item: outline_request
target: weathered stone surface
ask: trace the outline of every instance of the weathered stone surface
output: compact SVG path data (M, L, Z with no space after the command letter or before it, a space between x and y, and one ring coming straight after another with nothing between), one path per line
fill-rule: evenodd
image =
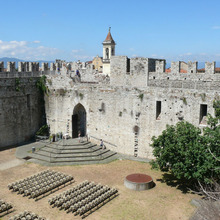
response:
M34 136L36 131L38 130L42 123L43 109L43 98L36 87L36 81L40 78L0 78L0 141L0 148L3 147L10 146L26 141L30 140L30 138Z
M102 138L107 148L120 153L146 158L152 158L152 149L150 146L152 136L158 136L165 129L167 124L175 124L180 120L185 120L190 122L197 126L206 126L201 123L201 105L207 106L207 113L214 115L214 110L212 106L214 98L220 97L220 74L213 74L214 63L206 64L206 73L197 73L197 63L188 62L187 73L180 73L180 62L172 62L170 74L165 72L165 60L145 58L132 58L130 59L125 56L111 56L111 71L110 78L104 75L96 73L90 64L77 62L69 63L60 60L57 64L52 64L49 72L47 64L42 66L42 72L0 72L0 104L1 134L0 141L2 146L13 144L20 142L31 136L37 129L41 121L42 113L39 108L40 102L40 97L35 85L36 80L35 76L40 76L42 73L47 74L47 85L50 91L49 96L45 96L45 104L47 120L52 135L60 132L69 134L71 136L78 129L86 124L85 131L93 142L99 143ZM85 122L74 127L74 114L80 117L83 115ZM15 91L15 78L21 77L22 91ZM76 114L76 106L81 106L82 111ZM81 78L75 76L77 68L80 71ZM157 107L157 102L161 102L160 113ZM27 104L27 99L31 100L30 109ZM38 70L38 65L34 68Z

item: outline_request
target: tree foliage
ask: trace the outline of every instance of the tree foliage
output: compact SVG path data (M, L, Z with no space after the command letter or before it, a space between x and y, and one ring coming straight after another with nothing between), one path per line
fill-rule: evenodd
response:
M47 85L46 87L46 77L44 74L36 83L37 88L43 93L47 95L48 95L48 91L49 92Z
M49 135L49 128L47 124L45 125L43 125L36 133L36 135L47 136Z
M167 169L171 171L176 178L180 179L184 179L192 181L199 181L204 183L208 183L214 180L219 181L220 173L220 125L218 124L220 116L220 111L216 110L216 105L220 107L220 101L216 101L213 105L215 109L216 117L208 116L208 126L202 131L198 128L188 122L182 121L177 123L175 126L171 125L167 125L166 131L165 129L160 136L152 138L153 155L155 156L156 160L154 161L154 165L158 165L161 170Z

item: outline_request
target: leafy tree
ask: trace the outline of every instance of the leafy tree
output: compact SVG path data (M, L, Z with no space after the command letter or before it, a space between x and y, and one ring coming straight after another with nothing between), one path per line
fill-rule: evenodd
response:
M215 107L216 111L216 116L215 118L210 115L208 117L208 127L204 129L203 134L201 130L188 122L183 121L179 122L174 126L167 125L166 131L165 129L160 136L152 138L153 155L155 156L156 160L155 159L154 164L158 165L161 170L170 170L175 177L179 179L185 179L193 182L195 181L199 181L203 183L209 183L214 180L219 181L220 173L220 127L218 123L219 122L220 112ZM220 107L220 101L215 101L213 107L218 106Z

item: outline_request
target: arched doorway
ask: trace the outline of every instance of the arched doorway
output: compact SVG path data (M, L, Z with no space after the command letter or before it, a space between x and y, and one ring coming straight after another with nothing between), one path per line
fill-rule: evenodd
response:
M76 105L73 111L72 120L72 138L74 138L78 137L78 133L79 131L81 132L81 136L85 136L86 134L86 111L84 107L84 106L79 103L79 104Z

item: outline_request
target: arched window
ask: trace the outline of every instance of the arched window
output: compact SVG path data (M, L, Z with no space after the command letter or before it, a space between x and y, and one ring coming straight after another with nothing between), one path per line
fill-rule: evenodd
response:
M109 59L109 50L110 49L106 48L106 59Z

